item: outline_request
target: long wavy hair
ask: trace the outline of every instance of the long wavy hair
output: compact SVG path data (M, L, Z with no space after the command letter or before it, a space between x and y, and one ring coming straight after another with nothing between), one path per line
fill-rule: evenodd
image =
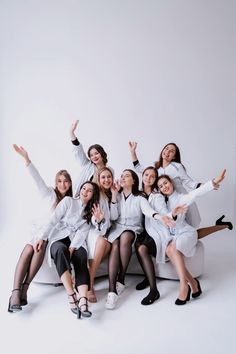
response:
M100 194L98 185L96 183L89 181L87 181L83 183L80 188L79 193L85 184L89 184L93 186L93 195L91 199L88 202L84 210L85 213L83 217L87 222L88 223L90 223L92 216L92 209L94 204L97 205L99 204L99 198Z
M143 176L147 170L152 170L155 174L155 179L153 185L151 187L151 192L155 191L156 190L157 192L158 188L157 184L158 176L158 172L156 168L152 166L149 166L145 168L142 174L142 178ZM144 192L144 184L142 180L142 189Z
M157 169L161 167L163 167L163 161L162 154L164 149L169 145L173 145L175 147L176 151L175 156L172 161L177 162L182 164L181 160L181 156L179 147L174 143L171 142L171 143L166 144L161 151L159 158L159 160L155 162L155 168Z
M54 204L54 209L58 204L65 196L70 196L71 198L73 194L72 191L72 180L70 175L67 170L61 170L59 171L58 171L55 177L55 186L54 190L56 195L56 200ZM68 190L65 195L62 195L59 191L57 187L58 179L61 177L59 176L63 176L70 182L70 186Z
M160 176L159 176L157 180L157 186L159 181L159 180L163 178L165 178L171 183L173 187L173 192L175 189L175 187L173 182L170 176L165 174ZM164 194L161 192L160 191L158 186L158 191L164 196L165 200L166 203L168 201L168 197Z
M134 182L132 186L132 193L134 196L138 196L141 195L145 197L146 197L145 193L144 192L139 190L139 178L137 174L131 169L125 169L124 171L123 169L123 174L126 171L130 172ZM119 192L122 192L123 190L123 188L121 188Z
M111 169L107 167L105 167L101 168L98 172L98 185L101 193L105 195L108 199L109 203L110 203L112 196L111 189L106 189L101 186L100 181L100 177L102 173L102 172L106 171L110 172L110 173L112 177L112 181L114 181L114 177L113 173Z
M95 145L91 145L89 148L87 153L89 158L90 158L90 153L92 149L94 149L98 151L101 155L104 165L106 165L108 161L107 158L107 154L102 146L98 144L93 144Z

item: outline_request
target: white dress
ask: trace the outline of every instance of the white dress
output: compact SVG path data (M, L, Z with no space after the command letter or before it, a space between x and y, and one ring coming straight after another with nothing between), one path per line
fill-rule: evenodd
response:
M178 193L186 193L197 188L198 182L194 181L186 172L186 171L181 163L171 162L166 168L160 167L158 170L158 175L160 176L165 174L169 176L173 181L175 189ZM198 208L195 202L189 208L186 215L186 219L191 226L198 228L200 224L201 220ZM137 172L142 173L144 168L139 162L135 167Z
M108 241L112 243L126 230L134 232L136 236L144 231L144 220L143 216L145 215L146 217L153 218L153 215L157 213L150 205L146 198L140 195L135 197L132 193L125 199L123 192L118 195L118 210L119 216L115 222L113 222L112 226L109 233ZM111 218L114 219L113 216L111 211ZM157 221L153 219L153 222L157 222Z
M104 217L105 219L106 225L103 225L102 231L100 230L99 229L98 225L94 220L94 218L92 218L92 224L87 238L88 258L88 259L92 259L94 258L96 243L99 236L105 236L106 234L109 230L111 226L111 217L114 220L118 218L118 210L117 203L109 203L108 198L104 195L102 195L99 204L101 209L104 213Z
M166 258L166 248L171 241L175 242L177 249L186 257L192 257L194 254L196 249L196 245L198 241L198 237L196 229L189 225L186 220L185 215L179 215L175 222L176 224L174 228L159 228L156 223L152 225L152 220L146 226L147 231L150 236L154 239L157 248L157 252L156 261L161 263L165 262ZM203 184L198 188L192 191L187 194L182 194L175 191L173 193L168 199L166 206L167 210L164 209L162 200L154 197L151 204L157 208L157 204L160 204L159 211L160 209L160 213L166 213L166 210L170 214L171 212L176 206L185 204L189 206L193 203L196 198L203 195L208 192L214 189L212 181L208 181L207 183ZM165 231L168 230L168 233Z
M53 213L48 223L40 236L40 239L48 240L48 246L46 250L46 257L49 264L51 267L51 258L50 249L52 244L56 241L69 237L71 241L70 247L78 249L82 246L87 251L86 239L92 223L87 223L87 221L83 218L84 214L85 205L82 204L81 198L64 197L59 203Z

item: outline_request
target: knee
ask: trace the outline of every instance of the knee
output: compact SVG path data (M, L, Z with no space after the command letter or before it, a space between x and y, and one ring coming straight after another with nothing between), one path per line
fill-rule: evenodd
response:
M145 256L147 253L147 247L146 246L142 244L143 245L139 245L138 250L137 248L138 253L141 257Z
M167 247L166 252L167 256L169 257L173 256L176 252L176 248L174 244L173 243L172 241Z

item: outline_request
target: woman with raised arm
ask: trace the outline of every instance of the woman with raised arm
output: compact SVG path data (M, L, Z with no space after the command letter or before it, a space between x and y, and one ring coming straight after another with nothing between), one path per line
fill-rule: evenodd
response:
M68 296L71 311L78 316L76 318L85 317L89 317L93 314L88 310L87 292L89 287L89 276L86 239L91 225L91 218L94 213L98 227L102 227L101 222L105 215L99 210L98 201L99 203L99 189L96 183L88 181L82 184L80 189L78 198L67 197L62 200L56 208L40 238L36 243L36 247L41 247L42 243L48 240L48 245L46 254L49 265L51 265L51 259L53 259L59 276L64 286ZM73 265L75 284L73 284L71 274ZM78 293L78 298L76 292Z
M175 190L173 181L171 179L168 175L159 176L157 181L158 189L165 198L167 210L171 213L175 220L175 227L169 227L169 237L163 237L163 234L159 232L159 228L157 224L148 219L145 219L145 226L148 233L155 241L156 249L156 261L162 263L166 261L166 256L168 257L174 266L179 277L180 283L179 295L175 302L176 305L183 305L190 300L190 295L192 291L192 298L196 298L200 296L202 292L200 284L198 280L193 278L187 269L184 261L184 257L190 257L194 255L198 238L196 229L188 224L185 218L185 213L182 213L184 207L187 207L193 203L197 197L201 196L214 189L218 189L225 176L226 171L224 170L219 176L203 184L198 188L186 194L179 193ZM182 208L180 215L177 215L178 208ZM154 198L153 202L156 207Z
M195 181L187 174L186 170L181 161L181 156L179 147L174 143L169 143L165 145L160 154L159 160L155 162L155 167L157 170L159 176L166 174L170 176L175 186L176 191L180 193L186 193L199 187L201 183ZM231 222L223 221L224 215L216 220L216 224L213 226L202 228L198 230L198 237L202 238L208 235L226 228L232 230L233 226ZM189 224L196 228L199 226L201 220L199 212L196 203L194 203L189 206L186 216L186 219ZM137 147L137 142L131 142L130 140L129 144L132 160L136 171L142 173L144 168L140 163L138 159L136 151Z
M171 226L173 222L172 218L168 216L160 216L149 204L143 193L139 191L139 180L137 175L133 170L127 169L123 171L120 180L120 189L117 197L118 209L118 217L113 224L109 233L108 240L112 245L109 260L109 290L106 302L106 308L111 309L115 308L118 297L123 291L125 287L125 277L132 252L132 246L137 236L143 232L143 215L153 219L160 220L167 225Z
M24 159L27 169L27 170L32 177L38 189L40 195L46 202L48 209L45 214L46 216L38 221L35 226L32 239L29 243L26 244L20 256L15 270L12 294L9 301L8 312L16 312L22 310L22 306L27 305L28 301L27 298L27 294L29 286L42 264L44 257L47 243L43 242L40 247L36 248L34 247L34 243L38 236L38 234L45 225L47 219L60 201L66 196L72 196L72 182L69 173L65 170L61 170L56 174L55 181L55 187L51 187L47 185L40 175L38 171L31 161L26 150L21 146L14 144L13 146L15 151Z
M107 167L103 167L98 173L98 184L100 191L100 198L99 202L100 208L104 213L107 223L107 227L102 233L93 227L91 227L87 240L88 250L89 265L90 279L90 289L88 292L88 300L91 302L97 302L97 300L94 289L94 279L98 268L101 263L108 255L111 249L111 245L107 239L110 227L111 227L111 217L116 220L118 216L117 202L116 201L118 191L114 184L114 178L112 170Z
M78 162L82 169L79 174L78 178L73 187L73 194L76 198L80 187L83 182L88 180L97 183L98 179L98 173L100 169L106 166L108 161L107 158L107 154L101 145L95 144L90 146L87 153L88 157L86 155L83 148L82 144L78 140L75 134L75 129L76 131L79 121L80 120L76 120L72 125L70 129L70 135L71 141L74 146L74 154L75 158Z

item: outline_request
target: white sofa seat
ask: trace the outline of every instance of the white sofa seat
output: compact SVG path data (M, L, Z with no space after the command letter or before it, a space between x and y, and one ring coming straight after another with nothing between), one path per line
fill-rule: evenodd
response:
M185 263L189 271L193 277L198 277L203 273L204 265L204 246L202 242L198 241L195 253L193 257L185 258ZM39 271L34 279L34 282L41 283L52 284L54 285L61 284L61 281L57 273L56 268L53 262L51 268L47 263L45 259ZM160 278L170 279L177 280L178 278L176 271L171 262L167 262L162 264L156 264L155 260L154 260L156 276ZM128 267L127 274L144 275L140 265L138 261L135 253L133 253ZM101 264L97 272L96 277L107 276L108 274L108 262L106 258Z

